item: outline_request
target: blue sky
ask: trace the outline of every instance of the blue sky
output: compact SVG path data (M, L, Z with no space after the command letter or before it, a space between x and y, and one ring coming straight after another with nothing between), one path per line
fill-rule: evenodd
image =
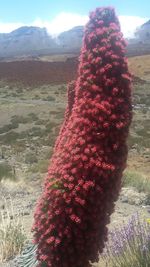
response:
M80 24L85 24L89 12L99 6L105 6L110 5L115 7L118 15L120 16L120 21L123 26L126 36L128 31L133 31L133 27L134 28L145 22L149 18L150 2L149 0L88 0L0 0L0 32L9 32L14 29L21 26L26 25L31 25L35 26L46 27L50 33L54 34L66 30L70 27Z

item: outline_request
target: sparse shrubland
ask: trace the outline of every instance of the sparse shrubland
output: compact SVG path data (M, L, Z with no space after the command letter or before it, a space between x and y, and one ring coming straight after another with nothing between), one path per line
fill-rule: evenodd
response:
M4 126L0 128L0 134L2 134L8 132L13 129L18 128L18 124L16 123L11 123L13 124L4 125Z

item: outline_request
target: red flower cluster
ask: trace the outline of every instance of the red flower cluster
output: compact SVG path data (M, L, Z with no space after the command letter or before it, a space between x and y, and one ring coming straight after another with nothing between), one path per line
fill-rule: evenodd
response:
M34 233L34 240L37 245L37 257L39 261L39 266L56 267L86 267L90 266L89 261L97 261L99 252L100 254L104 247L104 243L107 239L107 225L114 208L114 202L117 200L121 184L122 173L126 165L127 153L127 148L126 141L131 120L132 115L131 100L131 78L128 71L127 62L124 56L125 50L125 42L120 31L118 20L113 9L109 8L98 8L95 12L91 13L89 22L86 27L81 54L77 80L69 90L69 99L65 121L59 135L45 182L44 189L35 213L35 222L33 227Z
M69 83L68 86L67 90L68 96L68 102L65 113L65 118L62 126L58 137L56 141L55 148L55 150L58 146L58 144L59 144L64 131L65 131L65 129L67 125L67 123L72 112L73 104L74 106L75 90L75 81L73 81Z

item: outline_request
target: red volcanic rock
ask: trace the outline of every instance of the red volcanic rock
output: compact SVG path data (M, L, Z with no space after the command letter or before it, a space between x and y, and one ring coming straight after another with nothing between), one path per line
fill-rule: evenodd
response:
M41 196L35 212L35 220L33 228L34 232L34 241L37 245L37 257L39 262L39 266L56 267L86 267L91 266L89 261L98 261L98 256L103 250L105 241L107 240L107 225L110 220L110 216L114 209L114 203L117 199L121 185L121 181L122 173L126 165L127 153L127 138L132 115L131 108L131 80L125 56L124 57L126 45L121 33L118 20L113 9L109 8L99 8L90 14L90 20L86 26L78 71L78 77L75 83L74 92L69 99L64 126L60 132L50 164L42 195Z
M65 83L70 81L76 77L77 64L77 60L76 58L72 58L63 62L53 62L31 61L24 61L4 62L0 62L0 79L9 81L10 82L14 82L21 83L24 85L34 86L38 85L49 84L56 84Z

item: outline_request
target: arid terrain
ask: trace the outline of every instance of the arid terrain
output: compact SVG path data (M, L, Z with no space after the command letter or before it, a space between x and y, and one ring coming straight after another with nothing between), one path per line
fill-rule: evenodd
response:
M4 62L0 62L0 80L6 80L12 83L22 83L26 86L31 86L47 84L59 84L67 82L71 79L75 78L75 76L77 65L77 58L75 57L69 58L69 59L66 57L61 61L50 62L50 61L49 57L47 62L45 57L41 57L40 60L34 60L16 61Z
M10 209L9 202L11 197L14 209L11 219L14 221L18 213L21 213L23 218L23 224L28 240L32 236L30 231L33 219L33 212L37 198L39 197L42 187L43 180L46 174L50 158L53 150L53 146L63 119L66 103L66 83L76 77L77 60L73 58L59 61L58 58L53 62L44 62L48 59L43 57L40 61L0 62L0 166L0 211L5 212L5 209ZM129 62L130 68L136 78L133 85L133 120L130 132L129 142L129 154L127 168L124 174L123 183L123 187L111 221L110 228L121 224L137 211L147 218L150 218L150 183L146 183L150 176L150 87L149 56L130 57ZM49 57L48 61L53 61Z

